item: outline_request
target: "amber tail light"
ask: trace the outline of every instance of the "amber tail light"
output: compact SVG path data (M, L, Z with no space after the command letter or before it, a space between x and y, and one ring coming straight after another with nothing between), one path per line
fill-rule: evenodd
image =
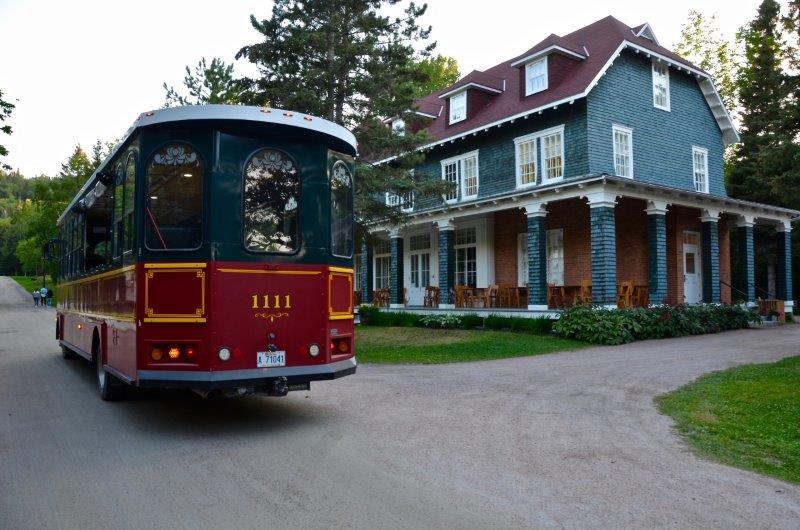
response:
M350 337L342 337L340 338L335 338L331 340L331 355L338 355L351 353L351 341Z
M175 343L165 343L163 344L151 344L149 347L149 356L151 361L160 362L195 362L199 354L198 348L194 345Z

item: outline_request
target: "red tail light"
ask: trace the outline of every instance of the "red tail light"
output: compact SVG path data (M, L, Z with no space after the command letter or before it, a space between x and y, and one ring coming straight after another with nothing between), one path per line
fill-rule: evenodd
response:
M176 362L196 362L199 355L199 350L197 346L193 345L170 343L157 343L149 345L149 355L151 362L165 363Z
M331 340L331 352L333 355L340 354L346 354L351 352L351 341L350 337L342 337Z

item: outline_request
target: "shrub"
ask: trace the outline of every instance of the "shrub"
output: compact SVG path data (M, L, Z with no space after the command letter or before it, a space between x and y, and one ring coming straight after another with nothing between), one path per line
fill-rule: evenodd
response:
M513 331L525 332L542 335L546 335L551 333L553 328L553 320L548 317L525 318L519 317L512 318L511 329Z
M507 317L503 317L495 315L490 315L485 318L484 322L484 326L486 329L497 330L511 330L511 318Z
M432 314L421 317L419 321L423 326L431 328L455 328L462 325L462 320L460 316L449 314Z
M484 325L484 318L478 315L474 314L468 314L461 317L461 325L463 329L473 329L481 327Z
M697 306L659 306L648 308L609 309L585 307L576 307L565 310L553 327L561 336L598 344L614 345L640 340L712 333L726 330L747 328L750 322L759 320L755 313L740 306L712 304Z

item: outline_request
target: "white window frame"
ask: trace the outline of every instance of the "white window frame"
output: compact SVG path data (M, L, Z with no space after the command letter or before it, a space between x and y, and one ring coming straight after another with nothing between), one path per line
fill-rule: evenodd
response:
M459 123L467 118L467 92L466 90L457 94L450 96L449 101L449 124ZM461 117L454 117L454 109L463 107L463 113ZM455 105L456 101L460 102L458 106ZM463 104L460 103L463 99Z
M475 199L479 195L480 181L479 154L479 150L475 150L467 153L446 159L440 161L442 180L446 180L445 167L452 164L456 164L456 174L455 176L456 190L454 198L449 199L444 194L443 199L446 204L452 204L461 201ZM475 188L475 193L470 195L466 195L466 188L464 176L464 161L474 157L475 161L475 177L476 181Z
M563 228L546 230L546 275L548 284L559 285L564 285L565 277L565 253L564 230ZM561 242L560 247L561 253L560 257L551 256L551 250L553 250L551 244L551 236L558 236ZM560 262L560 282L557 283L553 277L556 260Z
M652 74L653 103L654 107L666 111L670 111L671 107L670 86L669 66L666 62L653 58L651 70ZM662 80L664 83L666 104L662 105L657 102L657 90ZM665 73L663 74L656 70L663 68Z
M632 136L633 132L631 128L620 125L614 124L612 126L612 142L613 162L615 175L632 179L634 178L633 165L633 140ZM627 174L624 174L619 171L617 163L617 158L620 154L617 149L616 137L618 133L628 138L628 170Z
M518 286L527 286L529 278L529 265L527 247L527 232L517 234L518 276Z
M480 235L478 227L473 225L457 228L454 234L454 276L456 284L461 285L468 285L467 279L469 274L468 271L468 265L470 261L468 258L468 249L474 248L475 280L475 286L477 286L479 277L478 270L480 261L479 256L479 239ZM474 241L457 243L457 234L472 230L475 236ZM459 250L463 250L464 258L463 263L464 267L461 271L465 280L463 284L458 284L459 272L459 266L460 262L459 257Z
M373 286L373 290L381 288L389 288L391 281L391 252L383 252L379 253L375 251L381 246L376 245L374 249L373 262L373 276L372 280ZM384 261L385 259L387 264L386 271L386 287L378 287L378 263Z
M557 126L519 137L514 139L515 149L515 161L516 185L517 189L522 189L555 182L561 181L564 177L566 167L565 152L565 126L562 124ZM560 155L562 164L561 169L561 175L553 178L547 178L547 167L543 139L554 134L559 134L561 138L560 145ZM528 183L522 182L522 178L520 158L520 146L529 142L533 142L535 171L536 177L534 182Z
M692 175L693 184L695 191L702 193L709 193L709 174L708 149L696 146L692 146L692 166L693 170ZM697 155L702 155L704 163L704 168L698 168L697 163ZM698 173L702 173L704 182L703 183L703 189L698 189Z
M525 64L525 95L528 96L547 90L549 82L548 75L548 63L546 55L545 57L529 63ZM543 65L543 73L536 76L537 78L542 77L543 79L543 86L536 88L533 87L531 80L531 74L534 68L540 65Z
M563 179L565 171L565 159L564 150L565 146L564 131L564 124L538 133L540 146L540 169L542 184L547 184L561 181ZM548 170L547 159L545 155L545 149L544 144L545 138L556 134L560 135L560 147L561 169L561 175L557 177L548 178Z
M385 192L385 204L390 207L399 207L400 211L404 213L409 213L413 211L414 207L414 193L410 192L403 194L397 194L393 192Z

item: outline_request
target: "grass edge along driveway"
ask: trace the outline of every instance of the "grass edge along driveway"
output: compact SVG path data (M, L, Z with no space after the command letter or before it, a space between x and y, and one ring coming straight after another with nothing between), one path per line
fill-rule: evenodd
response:
M545 354L560 351L574 350L589 346L585 343L553 336L504 331L448 329L409 327L356 326L356 355L360 363L411 364L436 364L488 360Z
M790 482L800 483L800 355L771 363L746 365L707 374L676 390L656 397L655 401L660 410L674 419L676 429L696 454L725 464L768 475Z

